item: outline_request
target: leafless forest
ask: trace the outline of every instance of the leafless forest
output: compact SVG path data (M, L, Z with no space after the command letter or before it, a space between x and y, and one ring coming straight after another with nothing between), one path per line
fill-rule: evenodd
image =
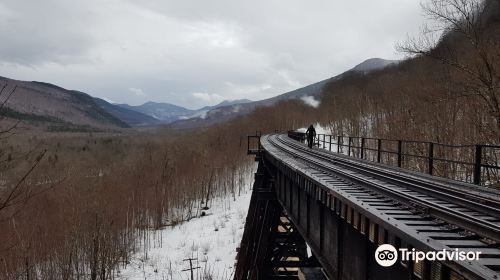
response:
M318 122L332 129L335 134L396 139L409 139L452 144L500 144L500 22L499 1L435 0L423 9L441 23L446 35L432 41L429 32L400 44L399 49L409 55L409 59L397 65L372 73L346 73L342 79L330 83L325 87L319 108L310 107L299 101L285 101L270 107L257 108L253 113L228 122L193 131L161 129L143 132L125 131L121 133L36 133L22 129L22 125L4 120L0 156L0 279L111 279L138 247L139 240L146 237L148 230L178 223L197 215L211 197L219 195L238 195L238 183L252 171L253 161L246 154L246 136L258 130L264 132L285 131Z

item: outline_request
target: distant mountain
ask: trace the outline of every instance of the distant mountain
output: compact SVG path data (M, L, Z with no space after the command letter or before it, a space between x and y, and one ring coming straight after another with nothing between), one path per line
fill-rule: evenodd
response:
M267 99L258 101L235 104L228 104L224 106L219 106L187 119L182 119L171 124L172 127L181 128L188 128L201 127L229 120L235 117L247 114L251 112L257 107L266 106L270 106L280 101L294 99L300 99L309 96L316 98L321 95L324 86L331 81L337 80L342 78L350 72L358 72L367 73L378 70L400 62L393 60L386 60L378 58L374 58L366 60L347 71L341 74L301 88Z
M207 115L207 113L217 108L228 106L230 106L252 102L251 100L245 99L241 99L239 100L226 100L218 104L211 106L206 106L202 108L195 110L186 109L186 108L168 103L162 103L148 102L142 105L137 106L133 106L126 104L117 104L119 107L138 112L145 114L156 119L158 123L166 124L174 122L180 120L185 120L189 119L196 118L204 119Z
M247 99L235 100L227 100L213 106L207 106L197 110L190 110L174 104L149 102L139 106L132 106L125 104L112 104L102 99L93 97L85 93L66 89L49 83L32 81L21 81L0 77L0 89L5 85L7 85L2 96L0 96L0 103L4 102L7 93L16 88L15 92L6 103L4 107L0 112L0 116L16 120L21 120L34 125L45 127L52 131L85 131L108 130L132 127L155 126L192 118L202 119L206 117L208 112L218 108L251 102Z
M380 69L382 69L390 65L394 65L399 63L401 61L397 60L386 60L379 58L371 58L355 66L351 71L362 72L368 72Z
M11 90L17 86L15 93L11 96L6 104L6 106L0 114L13 119L18 119L47 126L49 130L62 131L85 131L124 128L142 126L155 126L160 124L160 121L146 114L118 106L110 103L102 99L96 98L82 92L66 89L49 83L20 81L0 77L0 88L7 84L6 90ZM3 95L0 100L2 103L6 95Z
M400 63L396 60L386 60L378 58L372 58L366 60L347 71L341 74L301 88L294 90L290 92L279 95L275 97L261 101L268 104L273 104L277 101L300 98L306 96L317 96L321 94L323 88L327 83L331 81L340 79L344 77L347 73L352 71L357 72L361 72L366 73L382 69L390 65Z
M35 82L21 81L0 77L0 87L7 85L1 98L2 103L6 100L7 96L6 92L11 92L15 87L15 91L6 102L0 114L8 118L21 120L31 123L41 124L55 131L75 131L106 130L130 127L126 122L115 116L99 106L94 98L87 94L82 92L72 90L68 90L52 84L41 82Z
M179 106L167 103L148 102L139 106L132 106L125 104L113 104L79 91L69 90L47 83L18 81L0 77L0 87L7 82L9 90L17 86L16 92L8 101L0 114L9 118L43 123L57 130L82 131L94 129L114 129L139 126L153 126L164 124L179 128L200 127L229 120L237 116L247 114L260 106L270 106L282 100L310 98L319 98L323 88L330 81L340 79L351 71L366 73L387 67L398 62L396 61L373 58L359 64L350 70L339 75L286 93L265 100L253 101L247 99L233 100L227 100L213 106L207 106L197 110L192 110ZM0 97L0 102L4 101Z
M225 100L213 106L206 106L196 111L210 110L221 107L235 105L249 103L254 101L247 99L239 99L237 100Z
M134 127L155 126L161 124L161 121L148 115L144 113L139 112L132 109L129 109L122 106L118 106L98 98L94 98L94 101L103 109L112 115L116 117L131 126Z
M214 106L215 108L219 107L232 105L243 104L253 102L252 100L246 99L240 99L236 100L226 100Z
M133 106L126 104L117 104L117 106L127 109L142 113L154 118L160 122L158 123L167 123L178 120L181 117L193 114L195 111L187 109L183 107L168 103L148 102L138 106Z

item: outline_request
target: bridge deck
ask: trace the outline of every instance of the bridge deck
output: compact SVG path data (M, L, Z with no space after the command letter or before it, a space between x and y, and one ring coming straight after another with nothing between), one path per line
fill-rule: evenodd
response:
M336 265L338 256L332 256L332 252L339 250L331 247L333 240L329 234L328 220L324 216L324 209L318 212L312 208L304 211L301 190L314 197L321 205L344 220L351 228L347 230L366 236L374 244L392 243L396 246L414 248L424 251L448 249L455 249L485 252L485 257L478 261L462 262L458 261L448 264L454 271L471 279L500 279L500 251L498 247L500 240L500 193L496 190L491 190L470 184L461 183L351 158L319 149L309 149L304 145L290 139L283 135L266 135L261 137L261 145L264 151L265 160L279 170L276 185L279 200L290 218L298 228L330 276L339 275ZM285 185L286 180L291 181L301 189L297 191ZM314 222L314 215L321 216L319 223ZM415 272L418 268L416 264L410 264Z

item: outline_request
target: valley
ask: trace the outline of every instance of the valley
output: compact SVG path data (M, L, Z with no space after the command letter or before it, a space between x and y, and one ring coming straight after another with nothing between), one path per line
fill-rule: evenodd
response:
M92 2L51 1L47 3L0 1L0 32L6 39L0 48L0 280L128 280L151 279L165 280L322 279L464 280L493 279L500 271L498 239L500 172L500 2L496 0L427 0L419 8L412 2L385 0L377 4L339 3L214 2L210 4L151 0L139 3L124 0ZM441 249L484 249L484 259L467 262L400 260L388 268L376 263L377 246L385 244L424 252ZM407 35L414 27L418 13L426 15L424 32L414 37Z

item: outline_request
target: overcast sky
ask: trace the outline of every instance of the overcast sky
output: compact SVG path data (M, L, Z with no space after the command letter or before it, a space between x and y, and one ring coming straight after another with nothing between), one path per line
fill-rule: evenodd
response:
M418 0L257 0L249 1L227 0L28 0L0 0L0 75L15 79L45 81L70 89L76 89L113 102L137 105L147 101L168 102L192 108L215 104L225 99L263 99L307 85L341 73L368 58L377 57L392 59L402 58L394 49L395 43L404 41L408 35L416 34L424 21Z

